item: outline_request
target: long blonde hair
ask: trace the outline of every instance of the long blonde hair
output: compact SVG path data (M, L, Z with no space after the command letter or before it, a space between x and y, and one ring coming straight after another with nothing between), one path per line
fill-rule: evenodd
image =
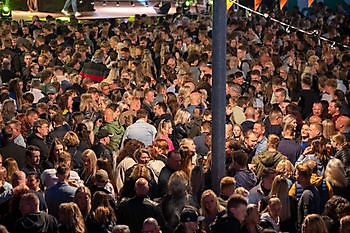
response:
M84 113L85 112L97 112L99 110L98 105L93 99L90 93L86 93L82 94L80 98L81 98L80 106L79 107L80 111Z
M206 208L205 207L205 199L208 197L213 197L216 203L217 209L217 213L224 211L226 209L221 205L220 204L217 196L212 190L208 189L203 192L201 196L201 207L200 211L202 216L206 217L211 213L208 213Z
M344 165L341 160L334 158L333 159L329 161L326 167L325 174L326 180L337 187L346 187L347 185L346 174L345 170Z
M329 139L334 135L335 135L336 131L335 130L335 126L332 120L328 119L327 119L323 121L322 122L323 130L323 134L324 138Z
M85 233L86 229L85 230L85 225L83 217L77 204L73 202L68 202L70 203L64 203L60 204L59 209L59 214L60 222L67 228L68 232L83 233Z
M290 218L291 217L290 204L291 206L290 200L288 196L288 186L287 179L284 177L280 175L277 175L274 180L272 184L272 187L269 195L272 197L273 196L275 196L279 198L283 207L281 212L281 216L280 216L282 221Z
M84 158L88 159L90 163L90 167L88 167L84 166L82 173L82 177L84 181L91 176L92 177L94 177L96 173L97 167L97 159L96 155L94 151L90 149L86 149L82 154L82 158L84 159Z

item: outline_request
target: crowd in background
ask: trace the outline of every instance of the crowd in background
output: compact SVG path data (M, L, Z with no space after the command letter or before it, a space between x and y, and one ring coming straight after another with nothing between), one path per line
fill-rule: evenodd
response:
M212 109L216 105L211 102L213 79L222 77L212 77L212 22L210 16L177 14L160 17L137 15L131 21L107 20L62 22L48 16L44 22L34 15L32 22L1 21L0 85L0 224L0 232L39 232L82 233L103 232L160 233L202 232L213 233L300 232L307 233L350 232L350 113L349 100L350 54L346 46L350 46L350 21L340 6L334 11L319 2L304 16L295 9L277 14L269 13L294 26L309 31L317 30L322 36L336 42L336 46L319 40L317 35L308 35L289 29L267 18L249 14L242 10L229 12L227 32L226 133L226 154L222 155L226 176L220 180L220 194L212 191L211 167L212 163L211 143Z

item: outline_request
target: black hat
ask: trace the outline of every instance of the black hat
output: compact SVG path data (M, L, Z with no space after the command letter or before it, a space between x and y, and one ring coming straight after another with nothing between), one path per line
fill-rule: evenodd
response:
M182 211L180 217L180 221L183 222L194 222L201 221L205 218L203 216L199 216L195 208L191 207L185 207Z
M107 137L113 137L113 134L109 131L105 129L100 129L97 134L98 135L96 135L98 139L101 139Z

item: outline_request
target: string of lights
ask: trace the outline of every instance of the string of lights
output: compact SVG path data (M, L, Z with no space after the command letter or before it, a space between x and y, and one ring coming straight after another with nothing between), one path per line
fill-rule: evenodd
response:
M294 26L281 21L272 17L268 14L266 13L262 13L249 8L241 4L236 1L232 2L237 6L248 11L257 15L259 15L265 18L280 24L285 27L287 28L285 29L287 33L290 33L290 29L295 29L293 30L299 31L310 36L316 37L321 41L322 41L326 42L330 44L332 48L337 47L341 47L346 49L350 49L350 46L346 45L343 44L327 38L323 36L321 36L321 32L317 30L310 32Z

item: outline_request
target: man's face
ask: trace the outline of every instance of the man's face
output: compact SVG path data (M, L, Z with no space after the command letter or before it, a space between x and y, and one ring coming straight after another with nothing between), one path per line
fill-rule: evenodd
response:
M38 131L41 135L45 137L46 136L48 135L49 131L49 126L48 124L44 124L40 126L39 125Z
M39 165L40 163L40 151L34 151L33 150L32 155L30 159L31 164L34 165Z
M251 149L255 148L255 147L257 143L257 138L255 134L249 134L249 135L246 139L246 145Z
M322 112L322 104L318 103L314 103L312 109L313 115L317 116L321 116Z
M33 175L29 175L31 176L28 176L27 181L27 186L32 190L37 190L39 187L40 183L37 178Z
M234 83L241 85L245 84L244 83L244 77L242 76L238 77L237 76L234 80Z
M284 92L278 91L276 92L275 93L275 101L279 104L281 104L285 99L285 95L282 93Z
M337 113L337 111L336 104L334 102L330 102L328 109L329 114L333 115Z
M237 58L241 59L246 55L246 51L239 49L237 51Z
M142 230L141 232L144 233L158 233L160 232L160 228L156 226L154 225L156 224L145 223L144 225L143 223Z
M163 113L162 109L160 109L162 108L158 106L160 105L155 105L154 110L155 116L161 116Z
M33 114L29 114L27 117L27 122L31 125L33 125L36 120L37 122L38 118L38 114L34 113Z
M264 133L265 130L264 129L260 124L254 124L253 129L254 135L255 133L257 138L261 137Z
M237 220L241 223L245 220L247 212L247 206L243 204L239 204L238 206L234 208L235 207L230 208L230 211Z
M150 92L147 92L145 96L145 100L146 100L150 103L152 103L154 101L155 97L155 95L153 91L148 91Z
M109 96L110 92L110 90L109 85L103 85L105 86L101 87L101 90L104 95Z
M180 169L181 162L181 158L179 154L175 153L171 155L172 156L168 158L168 165L171 169L176 170L176 171Z
M316 126L317 125L311 124L309 128L309 136L311 139L316 137L319 136L320 133Z
M12 137L15 138L19 136L20 134L20 127L16 127L18 126L15 124L10 124L9 127L11 128L12 132Z
M24 58L24 62L28 67L29 63L30 65L32 61L32 56L28 55L27 54Z

